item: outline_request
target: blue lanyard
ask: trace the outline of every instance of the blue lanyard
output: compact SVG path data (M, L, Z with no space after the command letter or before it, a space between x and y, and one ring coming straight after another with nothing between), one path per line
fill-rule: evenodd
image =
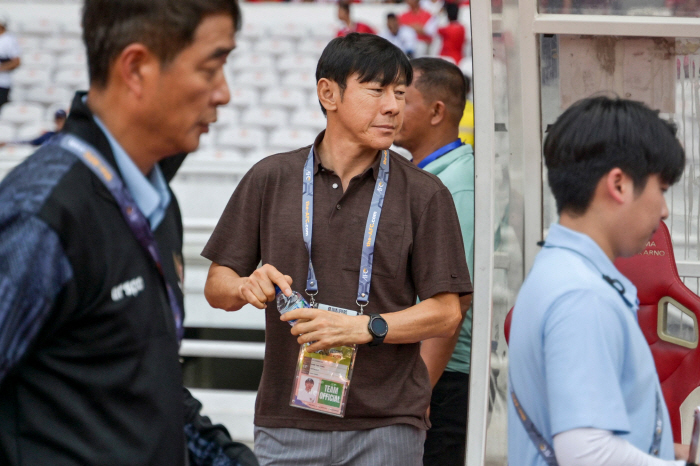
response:
M370 286L371 282L374 247L389 176L389 164L390 158L388 150L383 150L381 160L366 224L362 248L362 253L359 282L356 302L360 308L360 314L369 301ZM311 256L313 221L314 172L314 155L312 146L304 167L303 178L302 203L302 219L303 237L309 256L309 263L306 286L306 293L310 296L312 306L314 302L314 297L318 291L318 285L312 263Z
M76 155L103 183L107 187L119 206L123 216L135 237L152 259L166 287L169 303L174 317L178 342L184 337L183 312L176 298L174 291L166 279L163 269L154 235L147 220L136 204L133 198L121 179L106 161L102 155L91 145L74 135L68 134L59 134L48 143L56 145Z
M417 166L422 169L430 163L436 160L442 156L455 149L465 144L465 143L459 139L442 147L435 151L419 162Z

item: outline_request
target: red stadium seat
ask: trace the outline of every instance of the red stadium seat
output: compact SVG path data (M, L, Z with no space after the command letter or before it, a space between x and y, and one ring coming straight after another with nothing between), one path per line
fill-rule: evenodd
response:
M682 417L681 406L688 397L694 408L700 381L700 352L698 348L698 317L700 313L700 298L685 286L678 274L669 231L662 221L660 226L642 253L630 258L622 258L615 261L616 267L636 285L640 302L638 321L652 352L670 416L675 442L687 441L692 427L690 416L693 408L685 409Z
M671 420L674 441L678 443L688 443L692 424L692 411L700 402L700 352L698 348L698 317L700 313L700 298L685 286L678 274L669 231L663 221L642 253L630 258L620 258L615 261L615 266L636 285L640 302L638 317L639 324L652 352ZM504 323L504 334L508 342L512 316L511 308Z

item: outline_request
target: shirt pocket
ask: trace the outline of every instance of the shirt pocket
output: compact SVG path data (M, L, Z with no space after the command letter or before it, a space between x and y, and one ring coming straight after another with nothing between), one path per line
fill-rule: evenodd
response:
M405 262L402 257L405 223L393 222L380 219L374 247L372 270L373 274L394 279L397 275L400 264ZM354 217L351 221L351 230L362 230L362 237L357 241L348 241L345 250L345 258L343 270L356 271L359 275L362 252L362 243L365 234L366 218Z

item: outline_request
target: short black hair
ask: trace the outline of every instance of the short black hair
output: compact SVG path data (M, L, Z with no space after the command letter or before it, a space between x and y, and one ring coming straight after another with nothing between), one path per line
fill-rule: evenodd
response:
M642 103L624 99L598 96L578 101L568 108L547 131L544 147L545 164L548 170L548 182L556 201L558 214L564 211L577 215L585 213L591 203L596 187L603 176L614 168L619 168L633 179L636 192L643 190L650 174L658 174L664 183L672 184L678 181L685 167L685 153L677 138L675 125L660 118L658 113Z
M468 91L466 79L463 73L456 65L441 58L429 57L423 57L410 60L414 71L421 73L416 79L414 85L427 103L443 101L453 123L457 126L463 115Z
M236 30L240 30L242 20L241 13L237 0L85 0L82 19L83 39L87 50L90 84L102 87L107 85L110 67L114 59L131 43L141 43L147 46L160 60L162 64L167 64L193 41L195 31L205 16L220 13L231 14Z
M397 19L397 17L395 13L388 13L387 15L387 19Z
M316 83L324 78L337 83L340 87L341 97L347 86L347 78L358 73L360 82L378 82L382 87L394 83L411 84L413 77L412 67L405 53L385 39L373 34L357 33L350 33L343 37L338 37L330 41L323 51L318 63L316 71ZM321 106L324 116L326 113L325 107Z
M459 4L454 2L445 2L444 6L448 20L451 21L456 21L458 20L459 12Z

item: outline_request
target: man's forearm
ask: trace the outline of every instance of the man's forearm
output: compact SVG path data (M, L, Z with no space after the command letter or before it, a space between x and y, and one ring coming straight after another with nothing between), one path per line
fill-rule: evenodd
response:
M445 338L435 338L424 341L421 346L421 356L425 363L429 373L432 388L434 388L444 371L451 357L461 332L462 326L468 310L471 305L472 299L471 295L459 297L461 309L463 316L458 328L451 337Z
M20 63L20 59L18 58L14 58L7 61L5 62L0 64L0 71L4 72L11 71L19 67Z
M237 290L241 283L241 277L234 271L230 268L213 263L210 268L206 282L204 293L208 302L212 307L232 311L238 310L248 303L241 298Z
M459 299L457 293L442 293L401 311L381 315L387 322L389 330L385 339L385 343L399 344L406 343L413 343L433 338L449 338L453 337L462 319Z

